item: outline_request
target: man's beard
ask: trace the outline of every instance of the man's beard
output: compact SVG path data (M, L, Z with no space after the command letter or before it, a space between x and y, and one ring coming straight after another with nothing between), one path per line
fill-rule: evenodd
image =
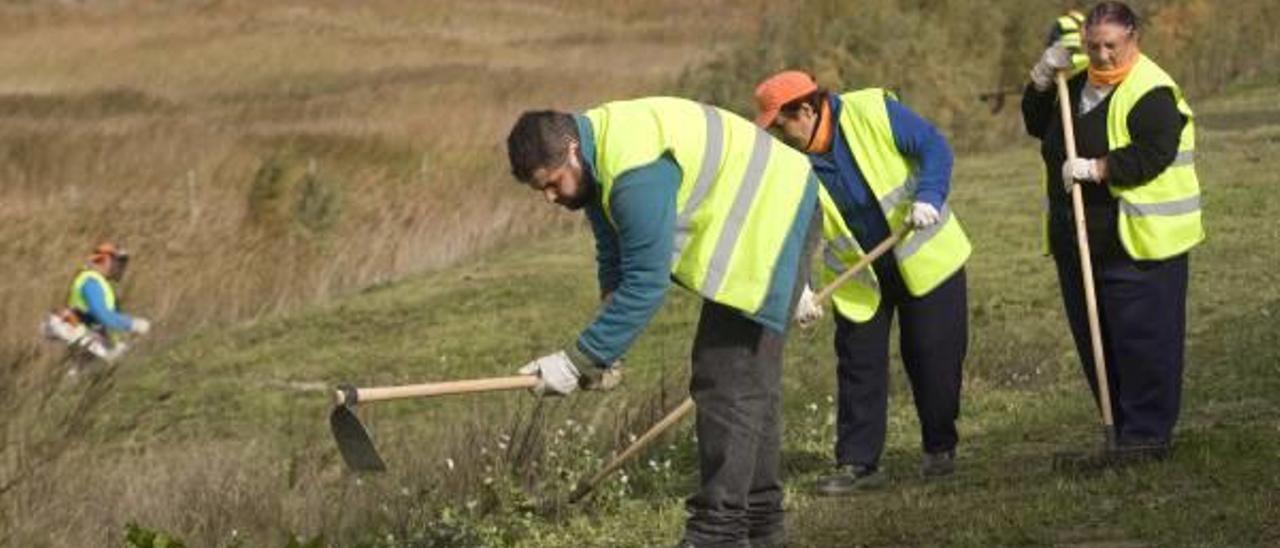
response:
M583 189L578 196L566 202L561 202L560 205L570 211L578 211L593 201L596 195L597 190L597 186L594 182L583 179Z

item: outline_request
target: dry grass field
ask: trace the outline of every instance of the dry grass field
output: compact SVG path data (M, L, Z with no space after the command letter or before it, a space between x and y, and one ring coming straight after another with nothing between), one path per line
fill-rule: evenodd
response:
M628 381L618 391L537 402L523 394L421 400L361 408L392 469L379 477L346 473L326 429L326 388L340 382L374 385L501 375L573 336L597 307L589 239L579 216L561 213L510 183L502 141L519 111L547 107L578 109L617 97L680 93L747 111L753 82L781 65L809 67L831 85L897 87L957 145L954 200L976 245L970 265L972 342L966 373L961 474L939 485L914 478L916 422L896 364L887 462L895 487L857 500L816 499L806 487L828 469L833 424L830 325L794 337L788 348L785 458L792 533L797 545L1277 545L1280 409L1277 403L1277 207L1271 196L1280 136L1277 75L1280 5L1267 1L1134 0L1154 16L1148 50L1188 88L1200 118L1199 166L1211 239L1194 253L1187 398L1177 457L1169 464L1080 479L1048 475L1046 454L1096 442L1096 425L1065 330L1050 265L1038 254L1039 170L1032 141L1019 134L1016 103L994 116L973 99L977 91L1021 81L1047 20L1064 2L924 2L808 0L770 5L760 0L425 0L175 0L0 1L0 547L120 546L160 548L166 535L197 547L647 546L675 541L697 470L687 424L576 509L549 505L682 395L696 301L677 291L628 356ZM156 329L119 368L68 379L60 350L34 340L37 319L63 299L71 276L94 241L113 238L134 252L124 307L156 320Z
M133 251L135 260L124 290L129 307L158 321L160 338L211 322L252 316L449 263L516 232L525 233L553 218L508 188L502 141L512 120L521 110L543 106L582 108L607 98L640 95L663 89L682 69L714 52L717 45L749 31L751 2L697 1L620 2L380 1L301 1L0 3L0 223L0 248L7 258L0 269L0 357L29 346L35 318L62 299L70 276L95 240L111 237Z

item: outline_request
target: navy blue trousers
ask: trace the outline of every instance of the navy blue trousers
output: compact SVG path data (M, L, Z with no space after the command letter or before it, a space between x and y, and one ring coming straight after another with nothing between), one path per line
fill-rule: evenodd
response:
M1111 404L1118 440L1123 444L1169 443L1179 414L1183 372L1188 270L1187 254L1161 261L1136 261L1121 252L1092 257L1104 354L1106 362ZM1054 252L1066 314L1086 376L1097 403L1098 391L1080 267L1074 248Z
M954 450L958 440L955 422L959 414L962 366L967 350L967 294L965 270L960 270L923 297L908 295L894 263L882 267L878 262L876 270L881 286L881 303L875 315L865 323L856 323L835 314L838 391L837 433L835 452L838 464L877 467L885 444L888 398L890 328L896 310L899 314L900 350L910 383L921 428L922 449L929 453Z

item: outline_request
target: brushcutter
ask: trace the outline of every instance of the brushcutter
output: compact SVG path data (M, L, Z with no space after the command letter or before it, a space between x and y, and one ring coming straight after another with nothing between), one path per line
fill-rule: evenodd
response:
M430 397L481 392L502 391L533 388L539 381L538 377L533 375L514 376L386 387L358 388L348 385L340 385L333 393L334 408L329 418L332 433L342 456L348 467L355 471L383 471L386 467L365 427L353 411L355 406L360 403L419 397Z

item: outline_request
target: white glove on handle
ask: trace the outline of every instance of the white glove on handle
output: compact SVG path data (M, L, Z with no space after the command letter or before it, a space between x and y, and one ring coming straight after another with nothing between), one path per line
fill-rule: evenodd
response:
M541 381L530 390L537 396L549 395L567 395L573 392L578 388L580 375L578 370L564 351L557 352L537 359L525 365L519 369L519 374L532 375L537 374Z
M1055 76L1057 72L1072 67L1071 52L1058 43L1055 43L1046 49L1039 60L1030 71L1030 77L1036 90L1045 91L1054 85Z
M797 305L794 320L802 327L807 328L824 316L824 309L816 300L816 295L806 283Z
M1062 165L1062 178L1065 191L1070 194L1077 181L1098 182L1099 179L1095 159L1076 158L1074 159L1069 159Z
M150 331L151 325L149 321L143 318L138 317L134 317L132 321L131 331L140 335L145 335Z
M913 203L909 218L910 223L917 228L926 228L937 224L941 218L940 212L932 205L926 202L917 201Z

